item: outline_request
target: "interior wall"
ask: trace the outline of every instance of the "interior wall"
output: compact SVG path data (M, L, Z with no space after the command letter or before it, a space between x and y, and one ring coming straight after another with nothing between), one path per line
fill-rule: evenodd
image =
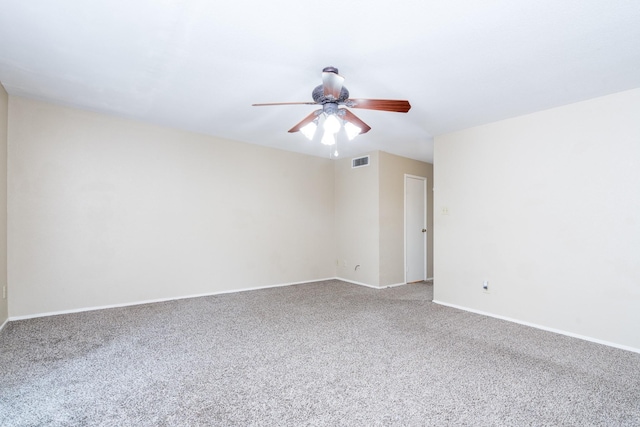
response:
M640 281L640 169L637 164L640 157L640 89L636 89L436 137L435 150L435 301L495 315L627 348L640 350L640 294L638 285ZM483 292L483 280L488 280L489 292Z
M380 286L386 286L404 283L405 278L404 271L405 234L404 225L404 186L405 174L423 177L427 179L427 210L426 214L427 232L427 278L432 277L433 259L433 165L423 162L398 156L384 152L379 152L379 185L380 239L379 243L380 251Z
M335 277L334 234L334 203L333 162L329 160L175 130L100 114L52 105L9 95L8 170L8 245L9 315L18 317L61 311L244 289Z
M334 160L335 170L336 252L337 277L346 280L375 287L382 287L404 283L404 175L409 174L427 177L427 229L432 230L432 195L433 165L383 152L377 151L369 153L370 163L367 167L351 168L352 158ZM432 246L433 234L429 232L427 253L428 277L431 277L433 254Z
M335 221L337 277L354 282L370 286L378 287L380 282L379 271L379 261L380 257L379 244L380 225L379 220L379 151L369 153L370 159L369 166L355 168L351 168L351 158L334 160L335 182Z
M8 123L8 95L1 83L0 86L0 329L8 319L8 298L3 295L2 290L4 287L6 292L8 292L7 283L7 145Z

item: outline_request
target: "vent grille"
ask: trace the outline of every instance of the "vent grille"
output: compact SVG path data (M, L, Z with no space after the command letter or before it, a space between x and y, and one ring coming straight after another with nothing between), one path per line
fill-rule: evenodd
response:
M366 156L352 159L352 168L364 167L369 165L369 157L368 155Z

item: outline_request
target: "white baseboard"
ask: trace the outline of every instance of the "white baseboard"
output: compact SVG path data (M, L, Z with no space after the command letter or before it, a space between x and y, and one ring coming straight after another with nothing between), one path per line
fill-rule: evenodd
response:
M284 283L259 287L225 290L207 293L178 296L129 302L99 306L83 307L81 308L47 312L16 316L10 316L3 324L0 328L0 330L10 321L24 320L65 314L70 314L91 311L140 305L170 301L177 300L210 296L233 293L297 285L309 284L323 281L334 280L338 280L350 283L375 289L382 289L405 285L405 283L400 283L379 287L338 277L330 277L298 282Z
M389 285L376 286L364 283L351 280L339 277L335 277L334 279L361 286L363 286L374 289L383 289L396 287L405 285L408 284L403 282Z
M507 317L466 307L435 300L431 302L441 305L470 312L511 322L555 333L580 339L591 342L637 353L640 353L640 349L594 338L544 326L533 323Z
M338 280L374 289L382 289L406 285L405 283L399 283L391 285L379 287L338 277L316 279L308 281L285 283L258 287L227 290L208 293L172 297L125 303L50 312L19 316L12 316L5 320L0 327L0 333L10 321L23 320L27 319L82 312L139 305L185 299L241 292L306 284L310 284L323 281L334 280ZM640 349L565 331L507 317L466 307L435 300L432 300L433 303L515 323L592 342L636 353L640 353Z
M227 290L205 293L146 300L100 306L86 307L75 309L57 311L18 316L10 316L5 323L9 321L13 321L67 314L107 309L124 307L163 302L177 300L194 298L210 296L233 293L257 290L282 287L315 283L322 281L333 280L336 278L325 278L323 279L316 279L308 281L286 283L249 288Z
M399 283L383 286L380 288L392 288L402 286L404 286L408 284L404 282L400 282L402 283Z
M376 286L364 283L351 280L339 277L334 277L334 280L338 280L349 283L370 288L377 289L381 289L381 287Z

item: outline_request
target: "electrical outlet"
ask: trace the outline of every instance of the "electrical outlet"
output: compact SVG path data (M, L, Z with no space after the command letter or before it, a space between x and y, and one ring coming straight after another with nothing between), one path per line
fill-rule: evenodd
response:
M2 298L5 299L7 298L7 289L6 284L4 287L3 285L2 292Z
M444 215L449 215L449 211L448 207L442 207L441 210L441 214Z

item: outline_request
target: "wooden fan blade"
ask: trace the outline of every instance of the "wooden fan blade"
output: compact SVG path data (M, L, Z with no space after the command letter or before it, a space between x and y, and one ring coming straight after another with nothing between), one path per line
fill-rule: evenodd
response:
M394 100L372 99L349 99L344 103L348 107L384 111L399 112L406 113L410 110L411 106L407 100Z
M333 72L323 72L322 74L324 94L326 96L332 96L336 99L339 99L344 80L344 78L338 74Z
M286 105L316 105L316 103L314 102L282 102L280 103L262 103L252 104L252 106L267 106Z
M348 110L346 109L341 109L339 110L344 111L344 115L343 119L346 121L351 123L361 129L360 135L368 132L371 128L370 126L369 126L355 115Z
M293 133L299 131L301 128L310 123L317 117L318 113L322 111L323 110L316 110L310 114L297 124L288 131L289 133Z

